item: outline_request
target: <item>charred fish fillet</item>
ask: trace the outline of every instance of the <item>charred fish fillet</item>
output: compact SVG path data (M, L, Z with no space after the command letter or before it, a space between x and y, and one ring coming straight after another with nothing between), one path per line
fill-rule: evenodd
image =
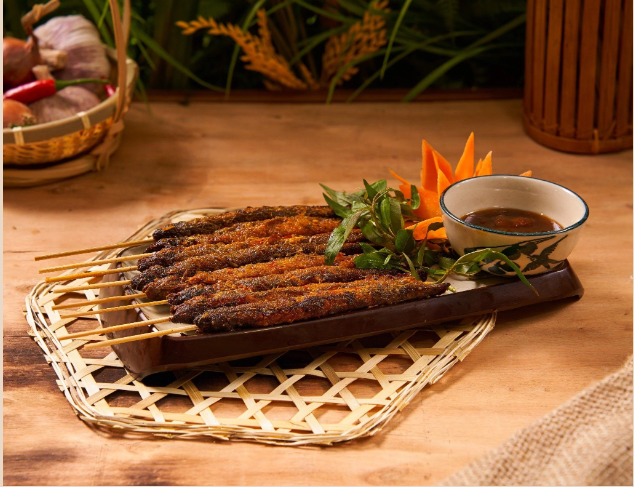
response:
M325 218L336 218L335 213L327 206L299 206L252 207L196 219L186 222L173 223L156 230L153 234L154 240L176 237L184 237L201 234L208 234L213 233L220 229L239 223L266 220L278 217L284 217L303 216Z
M180 305L171 307L172 321L179 323L193 323L197 316L216 308L237 306L247 304L263 303L289 297L309 296L315 294L322 295L329 292L337 292L347 289L355 289L358 285L358 281L343 283L317 283L280 289L274 289L258 292L252 292L241 290L232 290L220 292L210 295L204 295L198 296ZM393 275L381 275L375 272L366 274L363 278L369 280L380 281L386 283L390 280L399 279Z
M245 304L229 307L222 307L206 311L195 318L194 322L201 332L211 332L230 331L250 327L265 327L321 317L370 307L393 304L440 294L446 291L449 285L445 283L441 284L425 283L409 277L390 281L388 286L384 281L355 281L351 287L338 290L319 291L306 295L284 297L271 301Z
M306 236L332 232L341 222L341 219L303 216L279 217L261 221L239 223L219 230L211 234L194 235L189 237L177 237L158 240L148 248L146 252L155 252L168 247L186 247L201 244L216 244L221 243L226 244L243 241L253 238L264 237Z
M187 278L194 276L198 271L213 271L224 268L233 267L239 267L249 264L272 261L276 259L293 256L299 254L321 254L325 252L326 245L313 242L295 243L288 243L283 241L274 245L258 245L250 248L224 253L217 253L188 258L169 267L153 266L133 278L131 284L132 288L138 290L142 289L154 280L169 276L180 276ZM345 243L340 252L345 255L360 253L362 249L358 243Z
M279 244L311 244L320 245L325 244L329 241L330 234L324 233L311 236L301 236L284 238L274 237L256 238L242 242L237 242L229 244L202 244L185 247L177 247L165 248L157 252L150 256L139 259L137 264L138 270L143 271L154 266L158 266L167 267L186 260L196 257L215 255L223 256L241 250L263 246ZM355 243L365 240L360 230L354 229L350 234L347 240L348 243Z
M177 301L183 302L197 295L201 294L200 289L215 285L217 290L231 288L233 282L239 282L247 279L287 273L296 270L325 265L325 257L321 255L298 254L294 256L262 263L250 264L237 268L226 268L208 272L198 272L193 277L186 279L176 276L170 276L158 279L146 285L143 289L149 299L156 300L166 299L171 295L178 293ZM335 261L335 266L354 267L353 257L339 254Z
M146 286L142 289L150 299L161 300L174 293L183 293L182 300L188 300L187 292L196 293L193 289L227 281L234 281L261 276L284 273L293 270L324 265L326 258L322 255L299 254L294 256L262 263L250 264L237 268L226 268L208 272L199 272L189 279L173 276L157 279ZM353 265L352 257L338 255L335 263L339 265L344 260L350 260L348 266ZM229 287L229 284L224 284L223 287Z
M342 266L320 266L290 271L286 273L231 281L223 281L215 284L205 285L195 285L175 294L168 295L169 305L179 305L197 296L210 295L231 289L253 292L260 292L275 289L281 289L323 283L339 283L350 282L367 278L383 276L389 277L402 276L400 271L382 271L359 269L355 268L352 261L351 266L346 263Z

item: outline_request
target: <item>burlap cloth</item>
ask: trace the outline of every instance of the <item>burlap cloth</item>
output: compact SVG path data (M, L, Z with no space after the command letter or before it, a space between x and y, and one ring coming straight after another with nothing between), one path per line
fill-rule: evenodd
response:
M587 389L562 406L526 428L519 431L499 447L444 481L442 485L633 485L633 459L632 455L633 437L633 400L632 387L633 379L632 356L625 366L599 383Z

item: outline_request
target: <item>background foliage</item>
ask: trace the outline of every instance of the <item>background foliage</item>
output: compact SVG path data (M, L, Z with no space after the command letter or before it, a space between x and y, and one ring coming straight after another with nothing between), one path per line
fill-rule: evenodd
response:
M370 3L364 0L132 0L133 16L129 53L141 66L140 88L165 89L262 89L262 75L244 69L238 50L231 38L208 36L202 31L192 36L184 36L174 22L194 20L199 16L251 28L255 23L255 12L263 7L280 34L274 41L276 49L293 64L300 61L315 70L319 69L325 41L332 35L343 32L362 18ZM358 64L359 73L342 86L349 88L367 88L409 88L408 100L426 88L512 87L523 85L523 69L525 1L514 0L389 0L390 12L386 13L387 37L392 43ZM109 12L106 0L62 0L62 5L53 15L82 14L98 25L105 42L112 45ZM8 0L4 2L4 35L24 36L19 19L37 1L31 0Z

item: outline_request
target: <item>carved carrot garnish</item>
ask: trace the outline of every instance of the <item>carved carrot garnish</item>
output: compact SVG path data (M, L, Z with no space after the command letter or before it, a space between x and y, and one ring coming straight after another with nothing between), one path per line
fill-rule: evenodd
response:
M414 237L418 240L424 239L426 234L429 240L447 239L444 228L427 232L428 225L442 221L439 200L441 194L453 183L473 177L492 175L492 152L490 152L474 166L475 142L474 134L472 132L468 139L461 157L453 173L451 164L425 140L422 141L422 158L421 185L417 188L420 198L420 206L412 212L423 221L405 228L414 229ZM391 174L400 182L399 188L406 198L411 198L411 183L390 170ZM532 171L525 171L521 176L532 177Z

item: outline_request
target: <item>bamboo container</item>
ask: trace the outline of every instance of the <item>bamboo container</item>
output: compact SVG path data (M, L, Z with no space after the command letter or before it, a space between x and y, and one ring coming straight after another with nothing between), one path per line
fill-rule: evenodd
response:
M118 87L116 93L88 111L60 120L32 126L3 129L3 187L25 187L49 183L91 171L99 171L105 169L108 165L110 157L118 148L123 128L123 118L129 107L138 72L138 65L126 56L126 49L130 23L130 7L129 0L124 0L123 17L121 17L117 0L110 0L116 49L107 48L107 55L115 66L113 84Z
M545 146L567 152L593 154L617 151L632 148L632 0L529 0L527 4L526 48L524 108L524 127L529 136Z

